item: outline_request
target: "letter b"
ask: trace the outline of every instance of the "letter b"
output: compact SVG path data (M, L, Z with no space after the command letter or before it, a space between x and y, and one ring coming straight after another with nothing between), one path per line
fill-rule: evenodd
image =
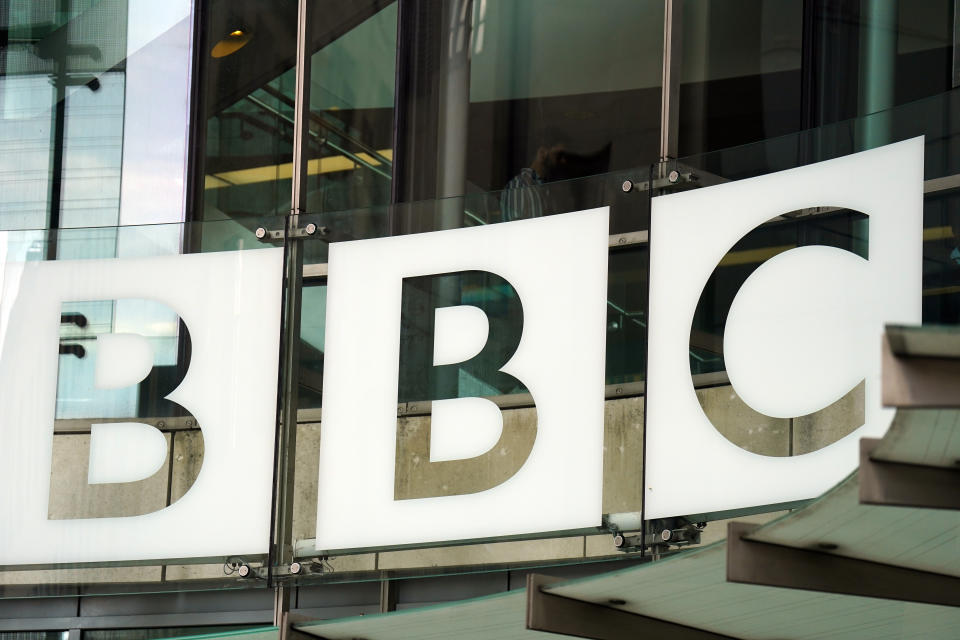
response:
M501 411L487 396L526 391L519 379L501 370L520 346L523 324L523 306L515 288L501 276L485 271L467 271L403 279L398 401L430 408L430 419L398 424L394 484L395 500L468 494L484 491L505 482L523 466L532 451L537 433L535 407L531 416L505 424Z
M54 459L72 449L70 459L79 454L78 465L52 464L51 471L48 518L54 519L131 516L158 511L169 503L156 498L162 496L171 435L159 429L176 419L188 423L193 430L199 427L196 419L170 397L184 379L189 368L192 349L189 329L172 308L158 301L128 298L64 303L61 312L56 406L58 417L71 418L75 426L85 424L90 436L62 436L55 440ZM200 464L189 464L176 493L171 494L169 504L177 501L192 487L203 461L202 431L192 431L189 455ZM122 494L143 496L141 500L118 499Z

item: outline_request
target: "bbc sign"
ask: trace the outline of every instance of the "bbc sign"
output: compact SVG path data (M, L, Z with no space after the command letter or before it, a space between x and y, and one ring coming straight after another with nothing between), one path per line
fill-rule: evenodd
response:
M415 544L583 529L601 525L607 275L608 209L602 208L503 224L332 244L329 259L316 542L317 551ZM283 257L279 248L249 251L134 259L7 263L0 275L0 390L0 566L201 557L266 553L269 529ZM645 507L649 517L713 513L815 497L856 467L858 438L883 435L892 417L879 401L879 337L884 324L920 322L923 140L915 139L862 153L734 183L655 198L652 207ZM85 374L90 392L115 399L145 379L200 428L204 451L199 474L172 504L134 515L103 517L51 516L55 401L64 375L58 350L61 316L72 304L153 309L187 348L179 376L158 375L157 337L124 330L115 317L87 348L95 363ZM726 323L724 350L731 385L748 405L767 416L792 417L821 409L863 381L866 391L865 423L848 436L815 453L779 459L747 452L721 437L697 401L687 358L693 314L708 278L727 251L750 230L786 212L820 206L855 209L870 220L867 257L820 245L788 250L760 266L737 292ZM154 426L133 422L90 424L87 485L134 486L155 474L170 454L168 441ZM477 305L432 303L416 308L430 329L427 341L407 334L400 317L414 303L417 287L442 288L448 278L481 278L494 283L517 322L500 336ZM536 418L523 426L507 425L498 406L485 397L466 397L430 383L479 362L507 387L528 389ZM397 401L410 389L431 405L429 426L412 450L398 450ZM420 370L399 366L403 358L415 358Z

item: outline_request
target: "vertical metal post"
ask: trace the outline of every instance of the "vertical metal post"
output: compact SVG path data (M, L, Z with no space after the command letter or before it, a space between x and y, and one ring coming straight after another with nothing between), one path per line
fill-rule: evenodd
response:
M303 239L292 234L299 226L299 216L306 211L308 147L311 63L309 44L311 7L310 0L298 0L296 72L291 209L286 223L285 254L284 321L281 348L281 411L276 440L274 490L273 537L268 571L271 585L275 590L274 625L285 629L286 616L291 604L291 587L274 581L274 567L289 565L293 559L293 541L292 536L294 469L295 462L299 375L300 316L302 305Z
M664 22L661 95L660 150L659 161L651 165L648 179L651 186L645 197L652 199L655 194L652 186L655 178L663 177L669 172L665 161L678 158L679 122L679 90L681 78L682 48L682 8L683 0L664 0ZM646 461L648 422L648 393L644 398L643 419L644 428L641 461L640 487L641 501L641 539L645 541L648 530L645 507L646 497ZM645 260L645 268L649 277L650 269L650 254L649 247L653 240L652 232L648 237L648 249ZM650 293L648 284L645 311L648 319L650 308ZM645 362L644 373L645 386L649 390L649 381ZM641 545L641 558L647 554L646 544ZM649 339L646 351L649 355Z
M663 58L662 75L662 90L660 140L660 161L678 158L679 100L679 90L681 78L682 48L682 0L666 0L664 6Z
M59 232L61 226L62 192L65 134L67 62L65 49L54 60L54 75L55 99L51 137L50 185L49 192L48 241L46 251L46 260L57 260ZM60 0L57 4L57 13L64 16L69 13L70 6L68 0Z
M380 613L386 613L396 611L397 601L397 586L394 580L387 579L383 579L380 584Z
M435 229L450 229L462 226L466 177L470 80L470 55L473 0L448 0L442 5L444 31L439 34L442 40L440 61L438 66L439 102L437 125L437 191L436 196L439 200L435 222Z

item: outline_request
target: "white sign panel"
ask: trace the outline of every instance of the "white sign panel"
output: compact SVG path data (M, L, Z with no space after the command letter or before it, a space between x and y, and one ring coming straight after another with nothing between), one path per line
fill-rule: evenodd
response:
M316 545L323 550L445 541L594 527L600 524L601 514L608 212L606 208L488 226L334 244L330 247ZM522 306L522 333L498 370L528 388L536 407L536 428L524 446L517 468L500 469L507 459L497 444L504 427L501 410L485 397L450 397L432 400L429 448L419 462L442 465L453 475L478 459L485 459L485 472L499 479L479 490L453 495L429 495L429 487L413 495L402 495L397 483L398 388L401 384L401 312L406 284L411 278L478 271L498 280L510 299ZM432 368L463 363L497 338L483 311L471 304L436 307L431 357L423 361L423 371L403 374L428 377Z
M921 319L923 143L922 137L865 152L768 175L652 199L651 260L645 510L648 518L711 513L813 498L831 487L857 467L859 438L883 436L892 418L892 410L882 409L880 397L880 340L885 323L919 323ZM753 409L768 416L787 418L813 413L839 399L860 381L865 381L865 422L860 428L821 450L792 457L769 457L749 452L724 439L701 408L692 382L689 358L691 328L698 301L710 275L727 252L749 231L784 213L812 207L841 207L868 214L868 259L837 248L811 245L786 251L765 262L751 274L734 298L725 326L723 352L732 388Z
M0 340L0 385L4 404L0 437L0 565L71 563L265 553L268 546L281 301L282 249L259 250L131 259L15 263L3 265ZM134 325L147 334L165 329L143 323L123 327L120 310L156 308L167 311L174 333L186 332L192 345L187 372L164 401L180 405L196 419L203 441L202 466L191 487L171 505L149 513L122 517L54 519L48 510L56 492L72 489L51 485L55 411L58 394L58 364L71 355L59 356L62 305L71 303L105 303L114 310L106 325L113 329L86 343L86 358L97 359L87 382L91 394L130 387L151 375L157 358L147 337L130 331ZM91 425L88 485L135 482L154 474L167 457L167 441L153 425L133 422Z

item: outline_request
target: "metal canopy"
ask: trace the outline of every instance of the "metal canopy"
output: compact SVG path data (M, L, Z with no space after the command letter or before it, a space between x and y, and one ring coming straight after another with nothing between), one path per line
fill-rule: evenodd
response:
M331 640L362 638L369 640L398 640L402 639L435 640L454 638L458 640L532 640L550 637L567 638L563 636L532 631L525 629L526 596L523 589L454 603L319 623L295 625L297 630L306 634Z
M650 637L703 638L881 640L954 637L960 627L960 512L950 498L960 494L960 412L955 409L917 409L931 404L923 385L934 368L938 376L938 399L956 397L960 387L959 332L944 333L939 327L926 336L922 330L895 328L885 342L885 386L888 376L896 377L898 414L884 439L862 442L860 469L812 504L763 526L731 523L728 540L647 564L588 578L559 582L533 575L525 590L417 610L297 626L302 633L331 640L362 637L368 640L419 638L503 639L545 637L543 631L607 640ZM934 350L938 339L949 348L940 354Z
M177 640L279 640L280 636L280 629L274 626L251 629L186 636L176 636Z

